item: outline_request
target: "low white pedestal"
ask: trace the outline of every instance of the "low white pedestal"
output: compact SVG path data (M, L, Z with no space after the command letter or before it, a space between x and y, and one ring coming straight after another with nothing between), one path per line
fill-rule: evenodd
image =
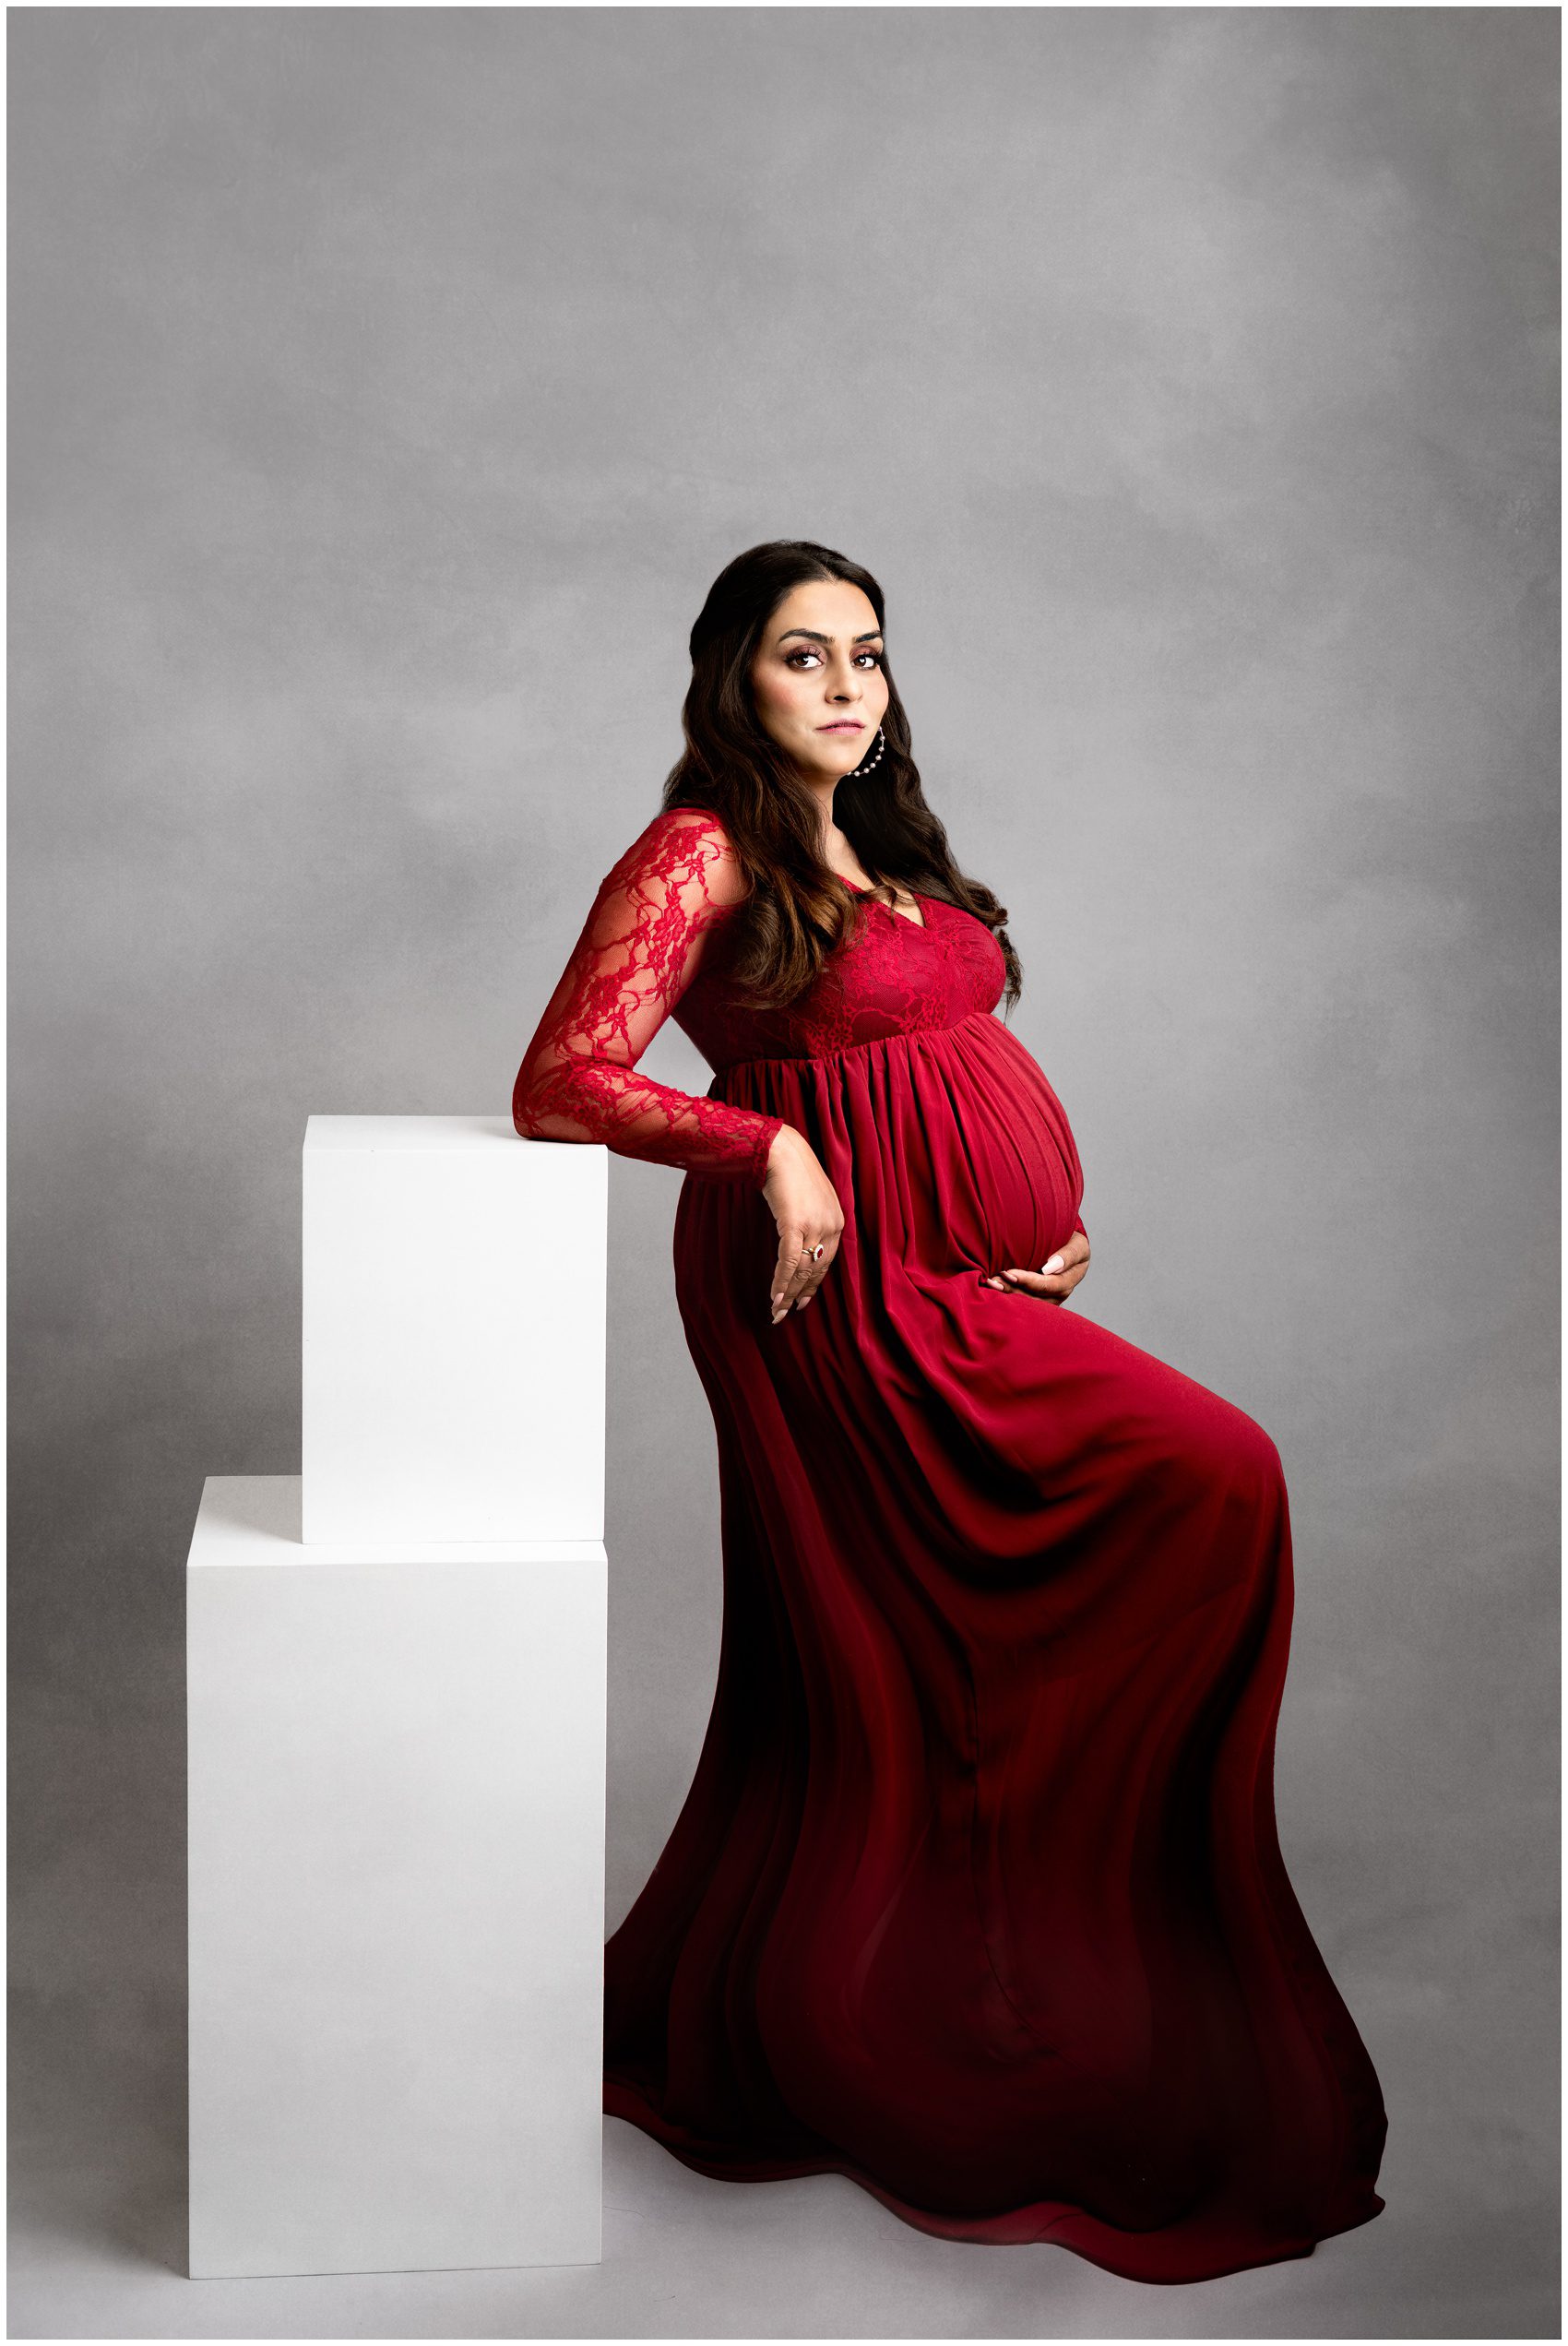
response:
M303 1149L303 1535L308 1543L603 1538L608 1151L600 1146L524 1141L505 1117L310 1115Z
M188 1563L190 2080L190 2273L198 2277L591 2262L600 2257L606 1558L599 1539L492 1544L378 1539L301 1545L299 1479L220 1475L207 1479ZM513 1347L537 1359L540 1331L512 1329Z

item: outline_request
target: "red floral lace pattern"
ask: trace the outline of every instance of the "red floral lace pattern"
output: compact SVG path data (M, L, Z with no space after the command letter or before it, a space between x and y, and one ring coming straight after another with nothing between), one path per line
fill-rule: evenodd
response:
M637 1072L636 1062L696 975L710 935L745 888L721 825L700 810L673 809L657 816L604 877L573 952L519 1066L513 1091L513 1124L522 1137L603 1143L612 1151L761 1188L774 1138L785 1120L667 1087Z

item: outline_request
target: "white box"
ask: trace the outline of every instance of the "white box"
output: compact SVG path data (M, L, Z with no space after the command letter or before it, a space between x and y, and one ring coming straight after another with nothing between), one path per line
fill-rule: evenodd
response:
M310 1115L303 1149L303 1536L306 1542L599 1540L603 1539L608 1159L603 1146L523 1140L506 1117Z
M206 1480L187 1567L189 1950L190 2270L192 2278L588 2262L600 2258L607 1566L601 1542L301 1545L297 1477L217 1476Z

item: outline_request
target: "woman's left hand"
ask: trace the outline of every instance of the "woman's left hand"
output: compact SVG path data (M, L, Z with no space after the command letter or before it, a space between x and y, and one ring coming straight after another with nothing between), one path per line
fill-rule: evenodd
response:
M992 1274L985 1282L1004 1292L1026 1293L1060 1304L1074 1290L1087 1271L1091 1249L1086 1233L1075 1230L1040 1269L1032 1269L1012 1266L1001 1274Z

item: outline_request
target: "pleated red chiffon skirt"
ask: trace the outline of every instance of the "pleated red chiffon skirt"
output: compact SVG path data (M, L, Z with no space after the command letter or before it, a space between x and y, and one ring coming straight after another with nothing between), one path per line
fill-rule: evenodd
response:
M983 1285L994 1269L1038 1265L1069 1234L1083 1186L1068 1122L1042 1072L999 1020L981 1015L811 1058L747 1061L714 1079L715 1095L785 1116L814 1142L848 1217L838 1256L814 1304L773 1328L766 1299L778 1233L757 1191L688 1176L676 1210L675 1268L682 1321L718 1429L724 1618L717 1692L695 1777L663 1855L607 1949L605 2103L702 2173L741 2181L841 2172L922 2232L990 2243L1052 2242L1127 2278L1177 2283L1294 2257L1374 2217L1386 2118L1373 2065L1311 1934L1280 1856L1271 1780L1292 1615L1291 1523L1274 1440L1238 1407L1066 1305Z

